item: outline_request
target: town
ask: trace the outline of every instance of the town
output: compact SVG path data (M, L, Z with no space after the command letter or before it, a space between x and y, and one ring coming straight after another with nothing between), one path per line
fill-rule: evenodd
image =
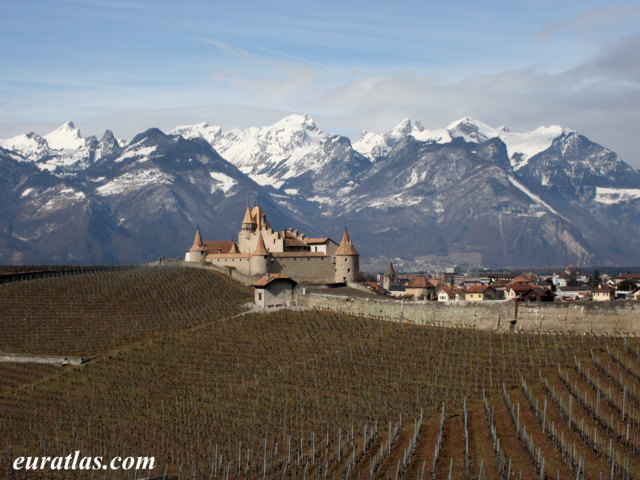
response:
M486 272L474 274L463 274L458 267L447 268L445 271L432 274L396 274L392 263L390 260L385 274L378 274L376 282L368 281L364 284L372 290L386 295L405 300L449 302L454 301L480 302L496 300L511 300L533 302L574 301L578 300L609 301L623 299L639 300L640 296L640 274L622 273L617 275L601 274L596 269L593 274L586 273L570 265L564 270L547 275L524 272L519 274L504 272Z

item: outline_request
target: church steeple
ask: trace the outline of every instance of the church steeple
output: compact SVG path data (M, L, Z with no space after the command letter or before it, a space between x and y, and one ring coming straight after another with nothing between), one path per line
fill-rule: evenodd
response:
M383 289L389 290L390 286L396 283L397 279L395 271L392 264L391 259L389 259L386 271L383 277Z

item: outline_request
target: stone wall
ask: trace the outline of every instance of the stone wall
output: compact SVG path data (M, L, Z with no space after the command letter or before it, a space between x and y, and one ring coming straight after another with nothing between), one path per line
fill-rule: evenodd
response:
M516 328L524 330L563 332L571 332L620 335L640 335L640 302L629 300L619 300L607 302L592 302L588 301L574 302L558 302L539 304L532 303L519 305L517 317Z
M270 273L283 273L288 276L295 279L298 283L304 282L317 283L333 283L335 280L335 265L331 256L318 256L314 257L306 256L297 257L293 256L291 257L275 257L269 266Z
M515 301L465 302L421 302L339 297L330 295L304 294L298 292L296 296L297 305L306 307L386 320L438 326L477 328L482 330L521 331L552 333L585 333L621 335L640 335L640 303L631 301L618 301L606 303L580 302L536 303L522 303L516 307Z
M198 262L187 262L180 259L171 259L169 260L163 260L158 262L148 263L147 266L152 267L161 267L165 266L170 267L184 267L204 269L213 270L217 272L222 273L247 286L255 282L259 278L248 275L242 273L233 267L229 267L214 265L207 263L203 264Z
M54 356L46 355L24 354L4 353L0 353L0 362L19 363L27 363L48 364L61 366L70 365L80 366L96 357L85 358L77 357Z

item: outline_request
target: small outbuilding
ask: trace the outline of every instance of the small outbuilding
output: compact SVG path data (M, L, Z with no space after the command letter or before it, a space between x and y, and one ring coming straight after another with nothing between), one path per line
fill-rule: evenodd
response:
M270 274L268 273L251 285L254 289L255 297L255 304L263 309L282 306L291 306L293 302L293 293L297 283L288 276L281 274Z

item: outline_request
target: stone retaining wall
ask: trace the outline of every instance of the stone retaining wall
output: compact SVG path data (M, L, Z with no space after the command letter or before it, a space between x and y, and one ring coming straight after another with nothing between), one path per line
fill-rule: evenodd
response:
M87 358L64 356L40 355L30 354L0 353L0 362L19 363L28 363L49 364L61 366L70 365L79 366L93 359L95 357Z
M584 333L622 335L640 335L640 303L632 301L594 302L522 303L517 306L514 301L466 302L419 302L378 299L351 298L317 294L303 294L298 292L295 301L300 306L386 320L438 326L477 328L483 330L507 330L553 333Z

